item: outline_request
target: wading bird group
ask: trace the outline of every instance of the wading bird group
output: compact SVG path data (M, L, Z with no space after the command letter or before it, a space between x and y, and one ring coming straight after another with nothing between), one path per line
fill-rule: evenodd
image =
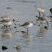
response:
M44 9L40 8L36 9L38 10L39 16L36 16L36 21L28 21L23 23L24 24L20 24L17 26L21 27L25 27L23 28L27 29L27 36L29 33L29 28L33 26L34 24L33 22L35 22L35 25L38 24L39 27L41 27L41 29L44 28L44 29L48 29L49 25L48 17L46 17L44 13L46 11ZM15 19L10 20L12 19L8 16L3 16L2 18L1 16L0 24L2 24L4 28L5 29L3 34L2 37L6 37L4 36L9 37L11 37L13 35L9 32L11 31L7 29L10 29L11 25L12 27L13 22L15 22ZM3 45L1 49L4 51L8 49L8 47ZM49 17L50 21L52 21L52 8L50 8L51 17L50 15ZM15 50L21 50L21 46L19 45L18 44L15 48L17 49ZM26 32L22 30L22 31L19 32L25 33ZM15 24L15 25L16 25L17 24ZM44 24L45 24L45 25L44 26ZM15 26L15 28L16 28L16 27ZM41 30L41 31L42 31L42 30Z

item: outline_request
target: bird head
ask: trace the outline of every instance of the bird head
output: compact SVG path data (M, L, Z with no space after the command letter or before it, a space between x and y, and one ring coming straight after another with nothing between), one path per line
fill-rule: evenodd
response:
M40 8L36 9L40 12L44 13L46 11L44 9Z

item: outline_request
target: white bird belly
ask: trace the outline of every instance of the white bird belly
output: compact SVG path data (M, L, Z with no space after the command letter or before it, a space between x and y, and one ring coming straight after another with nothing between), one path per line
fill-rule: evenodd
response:
M28 26L28 27L32 27L33 25L31 22Z
M11 20L10 22L4 22L3 25L7 25L8 26L12 25L12 24Z

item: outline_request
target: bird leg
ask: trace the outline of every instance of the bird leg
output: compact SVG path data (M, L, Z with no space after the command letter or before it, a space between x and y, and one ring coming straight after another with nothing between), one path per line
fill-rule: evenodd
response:
M28 34L28 27L27 29L27 36Z

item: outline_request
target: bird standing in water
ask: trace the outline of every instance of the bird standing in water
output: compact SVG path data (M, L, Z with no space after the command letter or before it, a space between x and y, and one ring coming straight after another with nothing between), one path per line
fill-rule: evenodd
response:
M33 22L31 21L27 22L23 23L25 24L19 25L27 29L27 34L27 36L29 31L28 28L29 28L33 26Z
M43 23L41 24L47 23L45 24L49 25L48 22L48 21L44 14L44 9L38 8L39 16L35 16L37 17L36 23L39 22L41 23L39 24Z

